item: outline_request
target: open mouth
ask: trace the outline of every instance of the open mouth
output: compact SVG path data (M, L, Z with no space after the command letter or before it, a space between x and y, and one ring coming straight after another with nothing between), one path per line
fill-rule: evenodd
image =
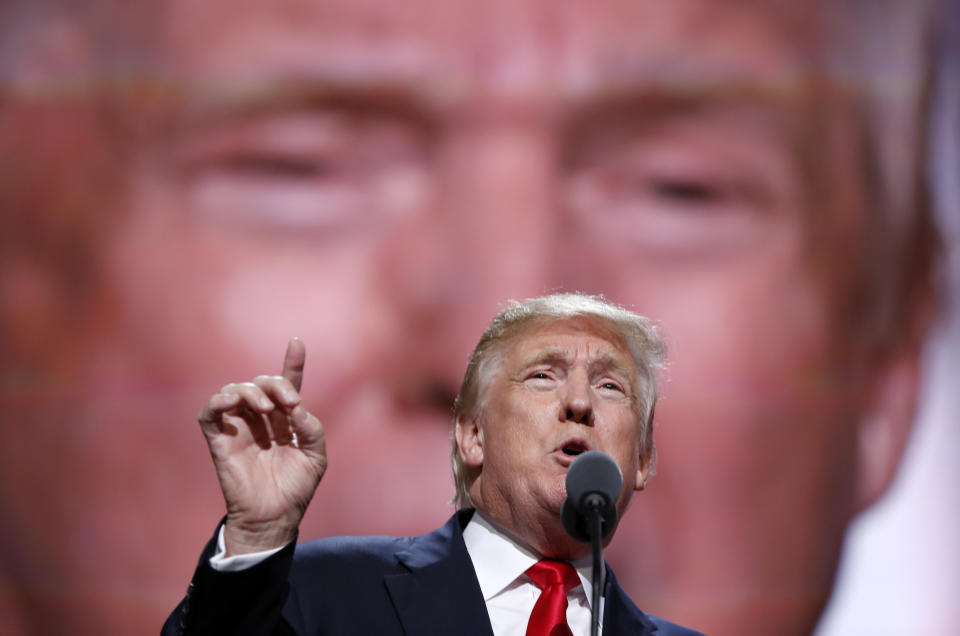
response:
M563 454L571 457L575 457L590 449L585 443L579 440L571 440L564 443L560 449Z

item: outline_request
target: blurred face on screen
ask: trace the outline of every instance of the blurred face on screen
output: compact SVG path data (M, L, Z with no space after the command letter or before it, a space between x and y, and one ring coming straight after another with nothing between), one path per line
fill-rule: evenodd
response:
M767 3L686 1L561 2L185 1L164 3L157 17L156 75L138 79L156 90L164 105L127 166L110 229L104 233L102 331L85 349L86 376L61 407L70 417L39 418L30 437L45 445L2 449L5 478L36 483L48 497L43 506L7 487L4 505L31 560L14 567L30 573L27 605L102 626L158 624L179 596L202 537L211 532L222 504L193 415L205 398L225 382L278 372L287 338L296 335L308 346L303 399L326 424L330 463L300 535L427 532L448 516L451 402L476 339L504 301L561 289L600 293L658 321L670 346L670 378L657 409L658 474L624 519L607 556L639 607L715 634L807 633L829 591L844 526L860 503L858 418L871 394L859 340L842 317L856 296L853 266L864 219L856 140L840 95L814 81L803 14L770 16Z

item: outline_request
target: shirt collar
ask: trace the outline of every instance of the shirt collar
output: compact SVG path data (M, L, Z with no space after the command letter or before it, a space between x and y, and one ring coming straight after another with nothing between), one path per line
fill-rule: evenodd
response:
M474 567L484 600L488 601L506 588L523 575L527 581L524 572L543 557L520 540L495 524L477 510L463 530L463 539ZM589 555L571 562L577 571L582 583L582 589L589 605L592 601L592 559Z

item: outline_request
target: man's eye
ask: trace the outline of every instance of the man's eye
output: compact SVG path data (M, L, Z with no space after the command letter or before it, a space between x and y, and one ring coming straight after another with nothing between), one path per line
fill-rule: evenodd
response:
M635 170L626 167L595 175L583 184L594 191L589 195L593 203L593 213L610 216L629 214L639 220L644 218L655 219L652 215L685 212L723 213L726 206L736 202L742 191L738 184L722 177L698 173L673 175L647 171L639 167Z
M585 232L618 245L643 258L732 254L750 246L762 244L764 236L796 208L798 179L790 147L779 134L780 128L737 107L732 110L691 111L652 120L648 125L598 123L582 132L566 159L562 201L565 213Z
M544 387L553 386L556 379L555 375L549 371L543 370L545 371L535 371L528 374L525 379L525 382L537 387Z
M631 174L610 175L595 187L600 187L602 204L593 211L610 216L628 215L637 221L657 222L657 215L684 214L723 214L729 212L729 207L737 203L741 193L737 184L707 175L683 175Z
M189 129L177 136L172 153L177 176L183 181L184 208L200 220L236 228L265 229L298 237L309 231L334 236L345 230L385 231L390 221L424 208L432 192L428 140L418 127L402 118L373 113L322 111L280 113L246 121L227 121L206 129Z
M704 204L718 201L724 194L722 189L715 184L711 184L704 181L671 179L664 179L653 182L649 186L652 194L660 198L674 201L680 203L695 204L699 203Z
M266 152L258 153L250 152L224 157L221 162L221 169L231 172L239 176L286 179L313 179L329 177L336 171L336 167L332 162L312 157L279 154Z
M603 389L615 391L623 393L623 388L619 384L612 382L605 382L599 386Z
M619 243L648 249L647 254L704 254L716 250L729 250L751 244L764 229L774 206L763 205L755 187L749 180L706 170L689 170L689 174L669 174L639 167L635 170L590 170L573 177L569 183L566 201L570 215L588 231L599 233Z

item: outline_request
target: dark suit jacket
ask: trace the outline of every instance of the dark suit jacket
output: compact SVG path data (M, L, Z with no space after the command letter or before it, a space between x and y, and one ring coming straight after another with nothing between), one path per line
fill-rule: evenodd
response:
M461 511L435 532L417 537L355 537L319 539L293 548L293 544L248 570L231 573L216 572L207 563L217 547L215 538L206 546L185 599L176 608L163 627L163 636L186 634L289 634L312 635L328 634L425 635L445 634L493 636L485 604L461 532L473 511ZM609 636L624 634L671 636L691 636L698 633L640 611L619 586L611 569L607 566L603 634Z

